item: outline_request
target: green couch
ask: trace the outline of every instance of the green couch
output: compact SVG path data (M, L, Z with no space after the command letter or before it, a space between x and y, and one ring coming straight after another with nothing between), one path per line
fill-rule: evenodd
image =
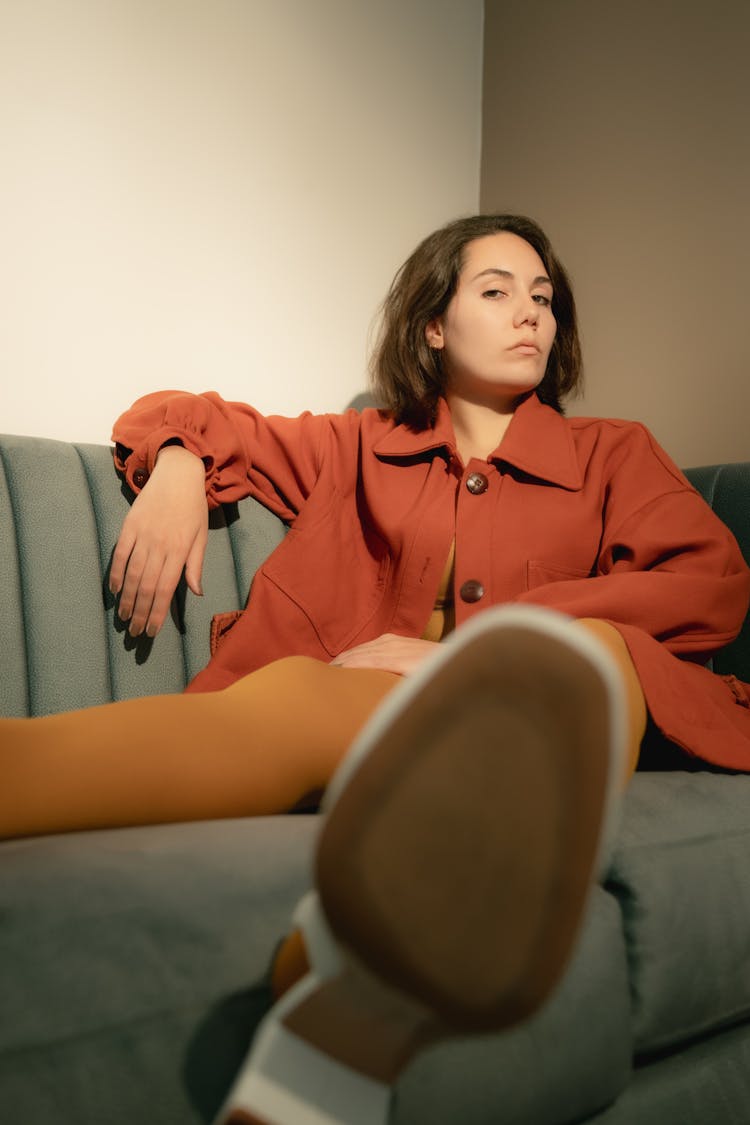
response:
M316 816L291 815L34 838L0 844L0 1120L30 1125L182 1125L210 1121L269 1001L266 976L270 956L308 879ZM440 1045L417 1059L396 1089L394 1125L573 1125L746 1125L750 1120L750 777L687 769L638 774L624 799L621 830L605 883L595 890L574 962L545 1011L523 1027L501 1035ZM202 599L178 595L171 620L157 639L132 641L117 619L106 581L108 563L128 502L106 448L8 436L0 441L0 713L36 715L150 693L179 691L206 660L211 613L241 606L256 568L284 533L279 522L251 500L213 514ZM750 464L694 470L692 477L750 554ZM750 640L745 634L716 663L750 681Z

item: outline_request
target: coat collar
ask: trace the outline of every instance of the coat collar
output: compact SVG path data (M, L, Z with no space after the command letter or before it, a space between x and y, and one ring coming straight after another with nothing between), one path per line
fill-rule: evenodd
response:
M536 394L530 394L518 407L500 444L489 456L488 460L511 465L529 475L572 491L579 491L584 484L570 427L566 419L552 408L540 402ZM391 459L404 459L443 449L452 454L456 452L455 436L447 402L440 398L435 426L419 432L404 425L397 425L374 444L373 450L376 456Z

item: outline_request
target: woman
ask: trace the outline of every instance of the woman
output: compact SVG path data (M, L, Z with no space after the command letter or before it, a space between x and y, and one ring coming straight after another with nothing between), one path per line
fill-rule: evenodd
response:
M13 805L0 820L4 834L282 811L327 785L361 728L358 743L339 771L320 845L317 882L328 922L313 901L301 918L319 965L284 998L264 1033L239 1095L245 1117L283 1122L287 1112L261 1081L268 1058L308 1089L335 1057L363 1073L345 1107L327 1108L330 1120L384 1120L389 1082L419 1042L451 1027L501 1026L531 1012L544 998L565 964L595 865L611 778L631 775L648 729L689 754L730 769L750 768L750 721L745 686L703 667L713 651L737 635L747 608L750 578L735 541L642 426L618 421L562 417L561 400L579 384L581 366L574 303L568 279L542 231L529 219L503 215L458 220L428 237L401 268L386 300L374 366L375 388L389 410L295 419L269 418L212 394L159 393L141 400L115 424L116 464L138 494L114 552L110 583L132 634L159 632L183 567L190 590L199 595L208 507L251 494L289 523L290 533L256 576L246 610L215 622L213 658L183 696L137 700L70 715L4 723L2 735L25 752L14 757ZM357 1056L349 1023L381 1007L385 995L395 1013L380 1044ZM462 895L464 941L448 926L450 951L434 947L444 922L433 904L449 893ZM436 855L421 906L404 905L425 877L424 856ZM300 1036L323 1049L310 1074L298 1051ZM459 844L470 822L489 835L490 848ZM517 967L532 933L545 948L524 971ZM522 883L528 907L516 930L508 924ZM487 941L480 937L489 897L471 898L476 886L492 889ZM53 794L34 783L42 776L55 778ZM341 968L338 945L357 952ZM480 934L467 957L465 934Z

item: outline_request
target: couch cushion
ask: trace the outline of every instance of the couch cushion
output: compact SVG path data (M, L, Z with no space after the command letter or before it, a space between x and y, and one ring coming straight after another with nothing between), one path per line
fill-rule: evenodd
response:
M0 846L0 900L3 904L0 956L3 1018L0 1028L0 1101L8 1118L30 1125L57 1125L63 1105L65 1121L183 1125L209 1120L225 1094L270 998L266 984L267 966L279 936L286 932L291 908L309 884L308 865L317 820L299 816L119 830L9 842ZM573 964L547 1008L523 1027L500 1035L440 1045L419 1058L401 1081L394 1123L487 1123L500 1103L507 1107L507 1124L542 1125L560 1120L561 1104L568 1119L612 1102L627 1081L632 1050L625 957L617 904L597 888Z
M285 816L78 834L4 843L0 848L0 996L0 1103L3 1120L43 1125L60 1122L105 1122L109 1125L187 1125L208 1120L219 1105L246 1050L256 1023L271 1001L264 978L275 944L288 928L291 909L309 884L309 861L316 817Z
M633 996L635 1047L641 1053L658 1051L750 1015L750 817L750 776L676 771L636 775L623 802L623 818L607 885L619 900L623 914Z
M589 1125L747 1125L750 1114L750 1025L744 1024L697 1042L678 1052L637 1068L624 1094L607 1110L589 1121Z
M618 904L599 888L595 889L573 961L555 994L540 1012L522 1026L500 1034L442 1043L419 1056L404 1074L396 1090L393 1125L496 1125L545 1125L582 1120L620 1096L630 1077L632 1042L626 960Z

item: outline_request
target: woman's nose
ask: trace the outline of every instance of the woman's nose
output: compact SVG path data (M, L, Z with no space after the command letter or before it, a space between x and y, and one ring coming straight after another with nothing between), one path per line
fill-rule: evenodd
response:
M530 295L527 297L521 297L515 313L515 322L517 326L526 323L536 325L539 318L539 306Z

